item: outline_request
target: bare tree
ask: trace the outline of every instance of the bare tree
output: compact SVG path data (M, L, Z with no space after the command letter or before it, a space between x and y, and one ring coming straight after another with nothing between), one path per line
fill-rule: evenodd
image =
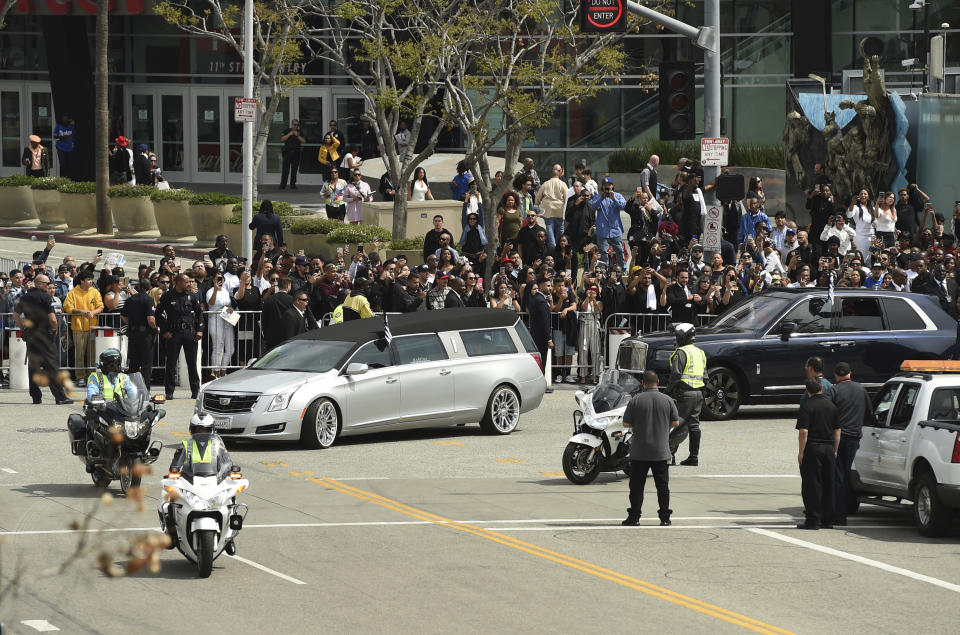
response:
M305 58L300 38L305 30L299 1L295 0L273 0L269 2L254 2L253 97L258 100L259 119L256 127L253 154L253 200L258 198L258 169L264 155L274 114L291 87L305 84L306 80L298 74L288 72L290 65ZM243 16L242 5L228 0L163 0L154 5L154 13L164 18L167 22L188 33L208 36L224 43L241 58L245 59L244 43L240 28Z

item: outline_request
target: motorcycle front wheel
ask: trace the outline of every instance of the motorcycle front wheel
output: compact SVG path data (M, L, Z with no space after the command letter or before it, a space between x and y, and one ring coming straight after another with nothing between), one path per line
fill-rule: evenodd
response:
M564 451L562 460L563 470L567 478L574 484L582 485L591 483L599 475L601 454L589 446L576 443L568 443Z
M129 458L122 461L120 469L120 483L121 489L124 495L133 487L139 487L141 483L141 477L136 475L138 465L140 461L134 458Z
M206 578L211 576L214 557L214 549L216 538L216 532L212 530L199 531L199 548L197 552L199 577Z
M95 469L91 474L91 478L94 485L99 489L103 489L109 486L111 480L109 476L108 476L98 469Z

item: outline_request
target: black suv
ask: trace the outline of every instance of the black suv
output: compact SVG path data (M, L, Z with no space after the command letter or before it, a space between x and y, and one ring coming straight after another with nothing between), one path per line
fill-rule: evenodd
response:
M707 327L697 329L696 345L707 354L706 400L704 417L723 420L733 417L742 403L795 403L803 391L804 365L808 357L818 355L824 359L826 376L832 380L832 365L843 360L850 364L853 378L875 392L886 380L897 373L904 359L945 359L958 342L958 326L933 296L876 290L836 288L832 305L826 289L778 289L746 298ZM665 381L669 374L669 358L675 347L674 338L668 331L629 338L621 343L618 366L631 370L652 369Z

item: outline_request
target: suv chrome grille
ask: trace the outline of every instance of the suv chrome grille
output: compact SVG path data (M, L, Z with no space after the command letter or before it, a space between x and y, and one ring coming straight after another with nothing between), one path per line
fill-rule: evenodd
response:
M231 414L251 412L260 396L259 394L231 394L223 393L205 392L203 396L203 410L214 413L226 413Z

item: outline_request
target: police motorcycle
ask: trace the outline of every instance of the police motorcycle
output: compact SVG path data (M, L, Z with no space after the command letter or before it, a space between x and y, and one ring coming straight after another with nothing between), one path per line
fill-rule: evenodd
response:
M573 484L584 485L593 482L601 472L623 471L628 477L630 473L629 449L632 430L623 426L623 418L627 405L632 397L642 390L642 385L634 371L621 370L619 362L617 368L611 368L603 372L596 387L589 391L578 390L574 395L579 408L573 412L574 434L569 440L563 453L562 462L564 474ZM681 424L670 431L669 442L671 456L688 435L687 427L681 418Z
M140 486L142 465L151 465L159 457L163 444L160 440L151 441L152 430L167 413L156 406L166 399L161 395L150 397L140 374L127 375L134 391L108 390L113 394L106 395L102 385L99 393L85 400L83 414L70 414L68 418L68 430L71 452L81 460L96 487L105 488L114 480L119 480L122 492L126 494L130 488Z
M211 575L214 560L224 552L231 556L236 554L235 539L241 529L248 511L247 504L237 503L236 496L248 488L250 482L242 476L240 467L232 464L223 447L223 441L214 431L214 419L208 414L195 414L191 421L190 431L193 436L189 441L184 441L167 475L161 482L163 493L158 509L162 530L172 538L170 548L176 547L189 561L197 564L199 577L205 578Z

